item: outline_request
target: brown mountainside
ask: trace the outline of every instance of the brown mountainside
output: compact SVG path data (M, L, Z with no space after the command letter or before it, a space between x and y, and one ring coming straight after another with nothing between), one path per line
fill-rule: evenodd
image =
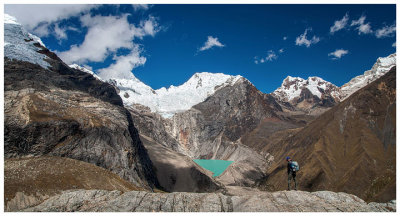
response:
M341 191L354 194L368 201L387 201L395 198L395 187L396 133L396 70L394 66L387 74L355 93L347 99L320 116L301 130L277 143L273 143L263 148L275 157L275 163L270 167L266 181L261 182L261 187L270 190L287 190L287 178L285 157L290 156L299 162L301 169L298 175L301 190L313 191L322 190Z
M81 161L63 157L44 156L38 157L5 159L4 178L5 183L4 192L5 207L6 211L12 211L38 204L49 197L61 193L66 190L84 189L89 190L93 189L126 192L134 190L144 190L125 180L119 176L103 168Z

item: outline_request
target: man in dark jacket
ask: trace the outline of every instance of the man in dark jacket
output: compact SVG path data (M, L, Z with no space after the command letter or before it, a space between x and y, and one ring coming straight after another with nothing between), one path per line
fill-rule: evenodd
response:
M292 159L290 157L286 157L287 162L288 162L287 166L288 180L288 190L290 190L290 185L292 177L293 178L295 185L295 190L297 190L296 172L296 170L292 165Z

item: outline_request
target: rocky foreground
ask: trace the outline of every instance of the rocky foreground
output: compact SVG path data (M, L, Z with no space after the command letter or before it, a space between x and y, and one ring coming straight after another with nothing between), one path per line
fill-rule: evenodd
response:
M19 211L33 212L76 211L125 212L295 212L383 212L396 211L396 203L394 200L387 203L367 203L356 196L344 193L338 193L326 191L311 192L297 191L261 192L257 192L252 195L236 196L223 195L222 193L186 193L182 192L166 193L153 193L142 191L133 191L127 192L99 190L70 190L51 197L37 206L21 209ZM24 202L24 196L18 196L19 202Z

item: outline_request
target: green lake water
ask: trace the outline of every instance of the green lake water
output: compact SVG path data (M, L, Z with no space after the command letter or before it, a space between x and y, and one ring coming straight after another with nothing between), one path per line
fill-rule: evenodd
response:
M198 159L196 159L192 160L205 169L206 169L214 173L213 176L214 177L218 176L224 172L224 170L234 161L216 160Z

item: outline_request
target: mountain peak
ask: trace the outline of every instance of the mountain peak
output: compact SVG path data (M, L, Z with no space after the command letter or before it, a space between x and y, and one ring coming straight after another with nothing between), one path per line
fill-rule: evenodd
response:
M289 75L290 76L288 76L284 79L284 83L286 80L287 82L298 81L303 81L304 79L300 77L293 77Z
M335 93L337 86L321 78L316 76L308 77L306 80L300 77L287 76L283 81L282 85L276 90L272 94L276 96L283 101L290 102L294 100L295 98L299 98L303 89L307 89L314 95L321 99L321 98L325 92L329 92L332 97L336 97L337 94Z
M372 67L371 69L364 72L365 73L356 77L355 77L341 87L341 93L340 98L342 101L349 97L350 95L387 73L392 67L396 65L396 53L394 53L386 57L379 57L376 62Z

